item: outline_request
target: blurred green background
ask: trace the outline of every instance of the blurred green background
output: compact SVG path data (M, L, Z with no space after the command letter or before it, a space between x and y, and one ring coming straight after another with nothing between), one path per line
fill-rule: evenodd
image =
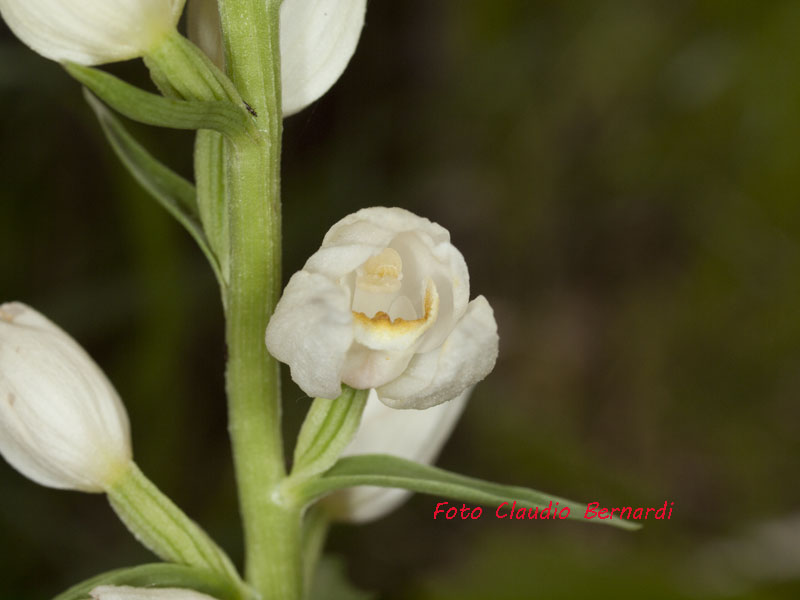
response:
M800 2L788 0L766 2L449 0L371 2L360 48L344 77L324 100L287 121L284 157L285 275L299 268L333 222L364 205L399 205L446 225L470 265L473 295L486 294L495 309L501 333L501 355L495 372L481 385L439 463L448 469L612 506L675 503L673 518L632 534L581 523L432 521L435 498L417 497L390 517L366 527L336 526L329 545L357 586L387 599L644 598L800 598L800 310ZM23 299L51 317L83 343L114 381L130 410L137 461L159 486L239 559L241 543L225 422L222 318L213 278L188 236L147 198L113 158L75 84L60 68L27 50L3 29L0 49L0 300ZM0 599L43 599L99 571L151 560L116 521L103 498L37 487L0 462ZM136 128L160 157L189 175L191 135ZM286 380L287 428L295 432L308 401ZM144 84L141 64L124 64L112 70Z

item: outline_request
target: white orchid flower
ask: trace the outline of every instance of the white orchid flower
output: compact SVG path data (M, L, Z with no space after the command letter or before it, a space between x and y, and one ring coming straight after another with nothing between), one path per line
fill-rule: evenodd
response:
M131 448L128 418L124 407L112 385L91 358L69 335L36 311L21 303L0 304L0 454L18 471L39 484L56 488L100 492L108 488L131 461Z
M466 405L473 388L469 388L453 400L424 411L403 411L390 408L381 403L373 389L370 394L358 432L343 454L349 456L368 454L387 454L426 464L433 463L451 434ZM397 508L411 496L412 492L405 490L367 486L360 486L339 491L324 499L324 505L331 515L338 520L361 523L379 519Z
M185 0L0 0L0 14L17 37L42 56L60 62L69 61L84 65L97 65L140 57L156 47L176 26L180 18Z
M494 367L498 351L497 328L492 309L482 295L469 302L469 274L462 255L451 243L447 229L400 208L374 207L346 216L328 231L319 250L291 277L266 331L266 343L271 354L290 366L293 380L311 397L335 398L340 395L342 382L356 389L375 388L381 401L389 407L424 409L449 401L485 377Z
M280 10L280 36L283 115L288 116L298 112L324 95L342 75L354 53L364 24L367 0L283 0ZM187 11L189 37L196 43L222 68L224 61L219 15L216 0L190 0Z
M90 593L90 597L94 600L214 600L212 597L192 590L173 588L139 588L124 586L100 586L93 589Z

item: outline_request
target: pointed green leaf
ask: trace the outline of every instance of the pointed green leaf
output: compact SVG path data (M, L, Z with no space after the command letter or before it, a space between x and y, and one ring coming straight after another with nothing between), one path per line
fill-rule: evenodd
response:
M442 469L387 455L364 455L343 458L321 478L301 484L294 489L304 500L310 502L339 489L356 486L373 486L405 489L420 493L488 506L496 507L503 503L517 501L518 505L528 507L545 507L551 502L558 502L561 507L570 507L570 519L582 519L586 505L524 487L502 485L448 472ZM589 522L604 524L630 530L640 529L640 525L619 519Z
M353 438L359 426L368 395L368 390L356 390L344 385L342 394L336 399L317 398L310 409L299 434L294 456L294 464L291 477L295 480L309 478L324 472L333 466L345 448Z
M90 591L101 585L109 585L139 587L181 588L194 590L208 595L219 600L242 600L244 596L242 592L220 577L208 571L188 566L160 563L115 570L96 576L78 584L54 598L53 600L88 600Z
M194 186L188 181L168 168L152 156L126 129L110 110L88 91L84 90L84 97L95 113L106 137L116 154L133 177L175 218L182 224L199 245L209 261L218 279L222 283L222 276L217 259L211 248L199 222Z
M212 101L206 102L188 101L165 97L142 90L104 71L71 63L65 63L66 70L76 79L107 104L126 117L146 124L177 129L212 129L233 137L247 133L249 117L245 109L226 101Z

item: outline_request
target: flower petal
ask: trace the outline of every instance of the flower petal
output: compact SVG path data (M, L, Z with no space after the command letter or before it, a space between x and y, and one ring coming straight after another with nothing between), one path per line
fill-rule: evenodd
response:
M290 365L292 378L305 393L312 397L337 398L341 392L341 375L347 352L353 341L353 318L350 308L350 296L346 289L320 275L300 271L291 277L266 330L266 344L271 354L281 361Z
M464 314L468 306L470 289L468 268L462 254L448 240L437 242L425 230L417 232L405 232L398 234L389 244L402 258L404 266L404 284L400 293L410 296L419 296L420 292L413 287L422 286L429 280L433 281L439 297L440 309L436 323L428 330L417 351L424 353L440 346Z
M343 455L348 456L363 454L387 454L426 464L433 462L449 437L465 407L472 390L470 388L451 401L424 411L401 411L390 408L380 402L376 393L372 389L362 420L362 425ZM372 521L389 513L401 504L411 495L410 491L368 486L362 486L338 492L324 501L339 519L354 522Z
M0 0L0 13L9 26L22 41L42 56L58 61L70 61L85 65L94 65L124 60L140 56L148 51L176 26L183 8L184 0L88 0L66 2L62 0Z
M348 352L342 373L342 382L356 389L369 389L387 383L398 377L407 367L414 353L414 348L390 352L370 349L355 342Z
M383 232L375 232L376 235L371 236L375 241L368 239L363 240L357 243L342 245L323 246L308 259L304 267L306 271L323 275L334 280L340 280L353 272L370 258L378 254L387 247L392 238L390 234Z
M362 209L345 217L331 227L323 239L322 248L331 245L341 245L363 241L365 236L376 235L372 232L385 232L390 234L389 239L399 233L413 231L423 232L429 235L435 243L450 242L449 232L443 227L400 207L385 207L379 206Z
M367 0L283 0L280 13L280 27L282 106L284 117L297 113L324 95L342 75L354 53L364 25ZM219 13L216 0L190 0L188 6L188 35L220 68L224 67L224 53Z
M382 252L399 233L426 228L449 237L448 231L401 208L371 207L346 216L330 228L324 238L320 249L309 258L303 269L323 274L336 280L352 272L372 257Z
M354 53L364 25L366 9L366 0L283 0L281 7L281 36L283 107L284 117L298 112L324 95L341 76Z
M409 273L407 279L421 286L420 298L424 294L427 278L431 276L445 302L460 317L466 308L469 296L469 279L467 267L462 255L450 242L449 232L438 224L398 207L370 207L358 211L345 217L331 227L325 236L320 249L309 258L303 269L339 280L353 272L370 258L378 254L391 245L400 251ZM430 261L431 256L437 260ZM408 295L415 294L403 291Z
M443 344L434 351L415 355L405 372L395 380L377 389L378 395L383 403L395 409L422 409L435 406L453 398L485 377L493 369L497 358L499 338L493 312L489 304L482 295L470 302L465 314Z

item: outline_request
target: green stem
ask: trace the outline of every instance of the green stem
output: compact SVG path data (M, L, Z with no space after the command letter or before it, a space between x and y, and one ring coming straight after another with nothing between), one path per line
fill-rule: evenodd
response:
M230 233L230 275L227 314L227 336L229 359L227 373L230 427L245 535L247 580L266 598L273 600L299 600L302 594L301 535L301 510L280 494L280 483L286 475L280 424L279 365L267 352L264 341L265 330L280 293L281 283L280 154L282 130L282 118L280 97L279 0L220 0L220 11L229 74L243 99L255 110L259 137L242 136L226 143L228 209Z

